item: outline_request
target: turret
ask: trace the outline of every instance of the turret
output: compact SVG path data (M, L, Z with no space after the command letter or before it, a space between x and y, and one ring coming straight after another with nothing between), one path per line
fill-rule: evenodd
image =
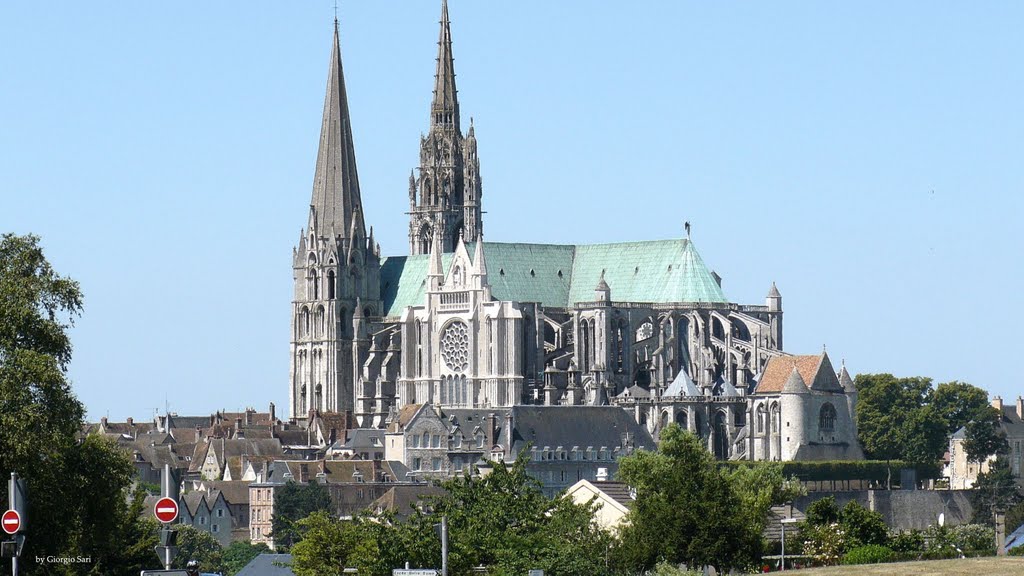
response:
M768 309L770 340L769 345L778 350L783 350L783 340L782 317L783 313L782 302L782 297L774 281L766 298L766 305Z

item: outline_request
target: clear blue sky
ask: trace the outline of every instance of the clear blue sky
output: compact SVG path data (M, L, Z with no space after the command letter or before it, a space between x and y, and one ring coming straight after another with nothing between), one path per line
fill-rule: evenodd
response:
M825 344L836 362L845 357L850 370L966 380L1009 398L1022 393L1019 360L1024 278L1018 227L1024 214L1024 72L1024 5L1019 2L560 2L450 0L463 126L474 116L480 145L488 240L579 243L680 237L684 220L692 221L694 241L733 302L759 304L775 280L784 296L787 352L815 353ZM39 234L56 269L81 281L86 312L73 331L75 353L70 376L91 417L147 418L166 401L180 414L287 403L291 251L306 222L331 40L332 2L247 3L2 3L0 15L0 230ZM406 253L407 175L418 159L418 136L427 128L440 2L345 2L341 6L342 47L366 217L387 254Z

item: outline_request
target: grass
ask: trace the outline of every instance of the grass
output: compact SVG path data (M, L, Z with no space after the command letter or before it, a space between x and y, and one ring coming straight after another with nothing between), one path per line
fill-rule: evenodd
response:
M1024 576L1024 557L985 557L980 558L906 562L883 564L840 566L789 571L795 576L846 576L853 575L876 576Z

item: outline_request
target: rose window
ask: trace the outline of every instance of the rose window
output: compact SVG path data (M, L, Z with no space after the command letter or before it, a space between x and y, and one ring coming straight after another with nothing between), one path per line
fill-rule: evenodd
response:
M441 340L441 351L442 357L447 367L451 370L457 372L464 372L468 366L469 345L468 336L468 332L466 324L458 321L450 324L444 329Z

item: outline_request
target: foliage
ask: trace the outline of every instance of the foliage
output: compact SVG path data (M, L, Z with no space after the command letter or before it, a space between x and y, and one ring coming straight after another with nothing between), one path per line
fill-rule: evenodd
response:
M783 466L776 462L767 462L763 465L754 467L736 467L724 469L724 475L734 487L740 499L742 511L747 515L746 522L748 527L760 533L764 532L771 506L789 502L806 493L799 482L794 477L788 480L783 477Z
M882 545L888 543L888 528L881 514L870 510L851 500L840 512L841 522L848 536L851 546Z
M979 474L970 496L970 501L974 510L972 522L993 526L994 520L993 514L996 509L1008 510L1013 508L1022 501L1022 497L1017 488L1016 482L1006 458L1000 457L990 463L989 471Z
M294 570L298 576L340 574L345 567L356 567L361 575L388 576L393 568L409 563L413 567L440 567L440 538L436 527L445 517L449 530L449 575L460 576L471 573L473 566L485 565L493 575L519 575L534 567L555 574L599 576L609 574L606 557L613 540L608 533L596 527L592 505L580 506L565 498L551 500L544 496L537 482L526 473L526 454L512 464L494 463L494 470L482 478L471 476L445 481L445 495L434 497L424 511L416 510L408 520L401 523L388 513L378 517L358 516L351 521L337 521L325 514L314 514L297 523L302 536L292 549Z
M314 481L302 485L291 480L274 491L274 509L271 528L276 547L280 550L286 551L302 538L297 522L317 511L328 511L332 508L330 494L326 487Z
M174 527L178 534L177 539L178 553L172 563L172 569L183 569L190 560L195 560L199 562L201 572L214 572L223 573L225 569L222 548L218 541L208 532L184 524Z
M1024 556L1024 546L1017 546L1012 548L1007 551L1007 555L1012 556Z
M816 526L839 522L840 516L840 510L833 495L815 501L807 507L805 523Z
M890 534L889 541L889 546L893 551L901 553L919 552L925 550L925 538L920 530L913 529L908 531L902 531Z
M91 563L78 565L23 562L22 574L131 573L140 571L144 562L153 560L148 526L138 520L142 496L128 492L135 471L127 456L112 443L94 436L78 442L85 410L72 391L65 373L73 351L67 331L82 311L83 299L77 282L57 274L45 258L37 236L0 235L0 477L8 478L13 470L26 480L28 508L24 557L90 557Z
M956 547L963 551L995 551L995 533L994 528L977 524L965 524L955 526L950 529L951 540Z
M972 420L977 419L978 415L990 408L987 392L980 388L964 382L953 381L938 384L935 389L932 402L939 414L947 424L946 429L947 435L954 433Z
M981 462L993 455L999 456L1008 454L1009 448L1005 432L1001 427L1001 414L995 407L987 406L975 414L973 419L966 424L965 436L963 447L969 460L975 462Z
M711 565L723 569L748 567L753 565L763 549L763 539L756 527L764 522L750 525L751 513L741 509L743 500L737 487L716 463L698 438L672 423L662 431L658 454L640 451L620 460L619 478L635 488L637 496L621 534L621 545L615 550L616 563L625 569L638 570L651 569L660 561L693 566ZM757 496L746 496L755 501Z
M848 544L848 540L845 530L838 522L818 525L806 524L801 528L801 533L804 537L803 550L805 554L812 557L816 563L823 565L832 565L837 564L846 552Z
M688 570L684 570L667 562L659 562L652 570L647 573L647 576L701 576L702 572Z
M292 569L297 576L341 576L343 569L349 565L349 558L355 548L358 541L355 537L358 531L354 523L337 521L324 511L317 511L298 521L298 526L302 533L302 538L292 547Z
M264 543L254 544L244 541L236 541L231 543L228 547L224 549L222 555L224 567L226 571L226 576L232 576L243 568L257 556L263 553L271 553L271 549Z
M1005 516L1005 523L1006 533L1010 534L1022 525L1024 525L1024 500L1007 508Z
M890 374L859 374L855 380L858 393L857 416L858 435L866 453L870 458L882 460L904 460L915 463L933 463L940 459L945 449L948 425L942 414L939 406L933 405L934 392L929 378L920 377L898 378Z
M873 544L856 547L850 550L842 559L842 563L847 565L862 564L871 564L891 562L895 559L895 554L893 550L885 546Z

